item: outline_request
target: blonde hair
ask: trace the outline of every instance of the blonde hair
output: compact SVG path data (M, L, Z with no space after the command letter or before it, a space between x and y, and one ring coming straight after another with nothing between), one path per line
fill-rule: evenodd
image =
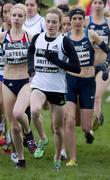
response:
M18 8L24 11L24 12L26 16L26 6L20 3L15 4L12 8L11 7L10 13L12 13L13 9Z
M106 8L104 10L104 16L106 17L110 17L110 10Z
M48 9L46 13L46 14L50 13L55 14L57 14L59 18L59 21L61 24L63 15L62 9L61 11L60 9L56 7L52 7Z

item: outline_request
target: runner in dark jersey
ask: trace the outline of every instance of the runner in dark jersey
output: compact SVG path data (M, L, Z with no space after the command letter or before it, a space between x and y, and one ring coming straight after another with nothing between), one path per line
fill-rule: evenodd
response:
M19 159L17 165L16 163L16 167L24 167L26 166L24 158L23 148L22 137L22 132L20 127L20 123L25 132L27 141L27 143L28 147L31 153L35 153L34 152L36 148L36 144L29 126L27 114L26 116L25 111L26 109L29 105L29 99L31 91L29 84L29 77L27 71L27 53L31 38L30 37L27 33L22 30L22 25L24 22L26 17L26 13L25 6L21 4L17 4L12 7L12 8L10 12L11 14L11 24L12 26L10 30L6 32L3 32L0 36L0 41L2 44L5 61L6 62L4 71L3 92L3 96L4 106L6 118L10 121L11 127L11 133L14 145Z
M80 74L72 73L67 73L67 103L65 109L66 116L65 139L69 153L70 159L70 161L65 165L70 166L75 166L77 165L76 160L76 142L75 133L76 117L76 113L77 97L79 101L79 102L81 118L81 127L85 135L87 144L88 143L92 143L94 139L93 132L91 131L92 127L92 120L94 104L95 93L96 83L95 85L95 80L94 55L95 57L94 45L97 44L105 51L108 56L110 56L110 51L107 47L106 45L98 35L98 34L91 30L87 30L84 26L85 20L85 14L83 10L75 8L77 9L71 9L70 14L72 30L68 35L72 41L73 46L75 49L79 58L81 69L81 70ZM103 70L103 75L102 77L105 81L108 77L108 62L103 62L102 64L98 65L99 69L97 70Z

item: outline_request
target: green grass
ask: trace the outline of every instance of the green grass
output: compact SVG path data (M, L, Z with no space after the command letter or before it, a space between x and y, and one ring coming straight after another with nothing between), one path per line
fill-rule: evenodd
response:
M47 1L43 0L42 2L49 5L50 6L54 5L53 4L53 0L45 0ZM72 5L78 2L78 0L69 0L70 4Z
M53 0L46 0L48 1L42 0L42 2L50 7L54 5L53 2ZM78 0L69 0L69 2L71 6L77 4ZM45 16L45 11L49 8L43 9L41 7L41 9L40 13L44 16Z
M50 6L54 5L53 4L53 0L41 0L41 2ZM77 3L79 1L77 0L69 0L69 2L71 5ZM25 2L25 0L21 0L21 2Z
M6 155L0 154L0 180L46 180L44 179L51 180L109 180L110 178L110 173L109 169L110 165L110 133L110 129L109 116L110 118L109 104L104 103L103 106L103 110L105 117L105 122L103 126L98 129L95 133L95 140L93 144L88 146L85 142L84 134L82 132L80 128L77 128L77 154L78 166L74 168L66 168L65 164L65 160L62 164L62 171L60 172L56 172L52 170L53 160L54 151L53 136L51 132L50 125L49 111L44 111L43 114L46 131L49 139L49 144L44 157L43 159L34 159L33 155L29 154L29 153L26 148L25 151L25 155L27 166L27 168L22 170L17 169L16 170L13 162L11 162L9 155ZM34 133L36 137L37 135L35 130L34 128Z

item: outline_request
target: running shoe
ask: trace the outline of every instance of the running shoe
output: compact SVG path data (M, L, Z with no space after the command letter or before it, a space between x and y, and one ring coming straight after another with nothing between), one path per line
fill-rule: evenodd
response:
M5 144L3 146L3 150L5 154L11 154L11 149L10 144L11 146L11 140L10 131L7 131L5 138Z
M38 147L34 153L34 157L40 159L38 158L42 158L44 155L46 147L48 144L48 139L43 139L45 140L39 140Z
M104 122L104 117L102 113L101 114L99 118L95 116L93 120L93 123L92 130L95 131L100 127L98 126L102 126Z
M90 132L86 133L85 132L86 143L91 144L93 143L94 139L93 131L91 130Z
M99 118L99 122L100 126L102 126L104 122L104 116L101 112L101 114Z
M3 147L3 153L6 154L11 154L11 149L10 145L4 144Z
M31 154L32 153L33 154L37 148L37 144L34 138L32 131L31 131L27 134L25 134L25 138L27 145L27 147Z
M17 153L13 152L12 152L10 157L11 159L14 163L18 163L18 158Z
M4 137L1 135L0 138L0 146L6 145L5 144L6 142Z
M65 164L67 165L65 166L70 167L76 167L77 165L76 161L75 160L71 160Z
M61 152L61 160L66 160L67 159L67 155L65 149L62 149Z
M26 168L26 164L25 160L18 160L17 164L16 162L16 166L17 170L19 168Z
M60 171L61 169L61 160L58 160L54 159L53 169L57 171Z
M30 152L30 153L34 154L35 150L36 152L37 146L37 145L34 139L30 140L27 141L27 146Z

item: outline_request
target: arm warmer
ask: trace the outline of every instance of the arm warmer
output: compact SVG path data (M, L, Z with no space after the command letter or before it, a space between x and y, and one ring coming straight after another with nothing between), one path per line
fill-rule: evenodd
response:
M35 46L35 42L37 38L39 35L40 34L38 34L34 36L31 43L29 48L28 49L27 63L28 65L28 72L30 77L33 76L34 72L35 74L34 64L34 60Z

